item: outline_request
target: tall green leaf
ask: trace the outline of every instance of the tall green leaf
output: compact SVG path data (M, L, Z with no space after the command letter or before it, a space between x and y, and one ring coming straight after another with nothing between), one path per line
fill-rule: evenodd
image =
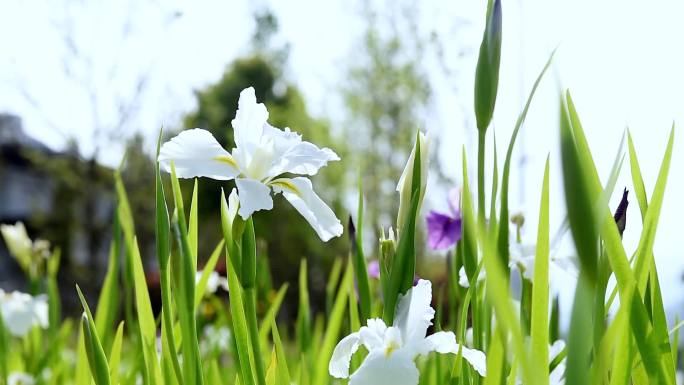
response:
M548 361L549 349L549 320L548 316L549 312L549 160L547 156L542 188L537 240L534 269L534 276L532 298L531 323L531 339L533 359L537 362L539 367L545 368L549 365ZM547 376L543 376L542 385L548 385L548 380Z
M520 129L524 122L533 98L540 83L544 75L551 64L556 51L554 50L536 79L528 96L527 100L523 109L518 117L510 138L502 173L500 207L498 237L498 251L504 265L508 267L509 253L509 217L508 198L510 170L514 146Z

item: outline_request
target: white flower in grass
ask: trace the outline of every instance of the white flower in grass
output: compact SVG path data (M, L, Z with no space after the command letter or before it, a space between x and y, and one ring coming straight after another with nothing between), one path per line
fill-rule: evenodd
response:
M245 220L258 210L271 210L273 206L271 191L282 194L311 225L324 242L342 234L343 228L333 212L314 191L310 180L305 177L282 178L283 174L315 175L327 162L341 159L329 148L322 149L311 143L302 140L301 135L287 129L282 130L267 124L268 112L263 103L257 103L254 89L250 87L241 92L236 115L232 122L236 147L231 152L225 151L209 131L201 129L185 130L161 147L158 159L163 169L170 173L172 161L175 166L178 178L207 177L219 180L235 180L240 200L239 215Z
M33 244L27 233L25 226L22 222L17 222L13 225L5 224L0 225L0 232L4 239L8 249L13 256L18 259L29 259L33 248Z
M566 367L566 359L567 358L563 357L549 374L549 385L560 385L564 384L565 373ZM558 358L558 357L565 348L565 342L562 340L556 340L553 344L549 346L549 350L548 355L549 359L549 363L551 363ZM516 379L516 384L521 385L523 384L522 380L519 373ZM513 359L510 356L509 359Z
M44 328L48 328L48 306L46 296L42 295L34 297L28 294L15 291L11 293L7 293L0 289L0 310L5 326L13 336L22 337L26 335L32 327L37 326Z
M26 373L20 372L14 372L8 375L8 385L34 385L36 382L33 376Z
M558 251L552 248L549 255L549 274L550 288L553 296L557 296L565 287L569 278L577 279L579 272L576 258L572 257L565 257L557 256ZM511 245L509 267L518 269L522 274L524 278L533 281L534 279L534 270L536 249L536 245L515 243Z
M329 364L329 373L336 378L350 378L349 385L416 385L419 381L419 371L414 362L417 356L432 352L457 354L461 350L463 356L483 377L486 373L486 357L482 351L467 348L456 343L455 335L451 332L438 332L426 337L427 329L432 323L435 311L430 305L432 294L430 281L420 279L418 284L401 297L397 306L394 324L388 328L380 318L369 319L366 326L342 339L336 346ZM350 377L349 370L351 358L361 344L370 352L359 368Z
M205 294L215 294L219 287L228 293L229 289L227 278L219 275L216 271L212 271L209 275L205 288ZM196 274L196 283L199 283L203 275L203 271L198 271Z

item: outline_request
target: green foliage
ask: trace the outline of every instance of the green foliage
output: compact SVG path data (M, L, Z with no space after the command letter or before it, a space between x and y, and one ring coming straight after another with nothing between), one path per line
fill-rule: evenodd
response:
M374 194L365 179L359 194L356 232L350 222L350 248L341 243L323 246L308 226L296 226L302 219L284 207L246 219L232 216L221 186L201 179L182 186L171 164L173 215L169 215L165 183L158 166L146 171L155 176L154 212L138 210L137 196L143 189L128 192L124 171L136 163L133 155L113 177L116 198L109 260L94 318L80 288L76 290L84 311L76 339L71 319L59 324L61 310L57 294L58 249L34 278L47 291L49 327L35 324L24 336L15 336L11 317L0 316L0 384L7 385L9 373L24 371L45 385L133 385L140 379L146 385L242 384L247 385L338 385L330 376L329 364L337 345L342 355L354 352L356 335L367 345L370 329L362 329L364 319L381 314L388 326L394 326L396 304L413 286L419 247L418 224L423 188L421 162L427 151L416 145L413 163L409 163L410 181L402 185L402 215L396 236L383 236L377 251L364 253L362 232L382 220L371 210L370 221L364 210L364 194ZM478 191L472 191L465 148L462 160L462 236L447 272L449 288L436 283L434 328L440 332L450 319L458 346L426 346L441 353L416 360L421 385L550 384L560 374L566 384L676 384L678 328L668 326L653 250L674 150L674 126L670 134L651 195L647 195L632 136L627 134L632 185L643 218L640 239L635 251L622 244L620 218L612 215L608 204L625 161L622 143L605 184L601 181L578 112L568 91L560 95L560 156L568 222L579 263L579 277L567 336L558 333L559 305L550 288L552 266L556 261L550 250L550 170L548 157L542 181L534 262L511 253L509 241L508 185L512 150L538 84L549 66L550 59L537 79L514 128L500 181L495 156L489 218L485 216L483 181L486 132L494 106L494 99L482 99L491 104L486 125L479 118ZM256 89L274 110L273 118L315 128L295 90L276 93L276 72L257 56L229 70L221 83L199 94L200 104L195 120L205 119L214 128L220 127L212 119L230 120L239 91L250 76L267 81ZM478 63L478 86L496 84L492 56L498 64L500 37L500 2L493 1L488 8L488 20ZM138 233L155 232L156 258L160 271L161 315L154 314ZM295 331L286 326L295 306L287 306L288 283L274 293L269 268L284 269L298 281ZM229 295L208 292L210 274L225 259ZM347 193L339 171L321 178L339 197ZM484 377L469 364L475 353L473 347L486 354L487 373ZM366 255L380 260L380 282L367 277ZM373 350L376 359L388 359L395 353L395 341L383 341L383 351ZM510 261L514 261L523 291L518 298L511 287ZM325 286L326 307L316 306L312 287ZM364 352L350 360L351 371L363 366ZM196 277L200 256L208 256L202 275ZM127 320L117 323L121 296ZM333 262L328 274L322 274L323 258ZM337 344L346 332L357 333L345 341L354 346ZM136 218L142 211L152 223L140 225ZM617 283L612 295L606 296L611 277ZM559 351L551 346L564 338L567 346ZM326 129L319 144L333 143ZM260 239L268 241L268 254L259 245ZM387 199L392 212L398 199ZM232 141L230 130L225 130L226 144Z
M486 131L491 121L494 110L498 88L499 71L501 51L502 29L502 12L500 0L488 0L487 14L484 33L480 47L475 76L475 113L477 121L477 127L479 131Z

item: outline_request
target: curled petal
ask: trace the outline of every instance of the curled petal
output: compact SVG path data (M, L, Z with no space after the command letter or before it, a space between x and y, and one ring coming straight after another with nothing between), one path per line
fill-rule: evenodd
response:
M269 210L273 208L273 201L270 195L270 188L266 185L256 180L244 178L239 178L235 180L239 195L239 208L238 213L245 221L255 212L261 210Z
M234 130L234 139L237 147L244 147L249 144L256 144L260 142L264 127L268 118L268 111L263 103L257 103L254 87L250 87L241 91L238 104L238 108L235 117L232 121L232 125Z
M431 352L435 352L444 354L449 353L458 354L460 348L463 357L482 377L486 376L486 355L481 351L476 349L472 349L462 346L457 343L453 332L437 332L427 337L417 346L416 353L421 355L425 355Z
M206 177L219 180L229 180L235 178L239 173L238 167L231 154L222 147L209 131L197 128L183 131L169 141L162 145L158 159L161 167L167 172L171 172L171 162L175 164L176 174L180 178Z
M424 339L417 347L417 354L424 355L434 351L435 352L443 354L457 352L458 348L458 344L456 342L455 336L453 332L437 332Z
M475 349L466 348L465 346L461 346L461 353L463 357L482 377L486 377L486 356L482 351Z
M327 148L321 149L310 142L302 141L301 136L287 128L281 130L267 124L264 128L264 136L267 136L273 142L273 157L274 161L268 173L269 177L275 177L287 172L295 174L310 175L314 175L330 161L336 161L340 159L333 151Z
M296 174L309 175L315 175L319 169L327 165L328 161L336 161L340 159L338 155L328 148L321 149L309 142L301 142L288 149L282 156L277 164L272 168L271 173L274 177L285 172Z
M408 291L406 295L401 296L397 307L394 325L401 329L403 339L406 344L416 343L424 339L428 328L432 323L435 312L431 305L432 294L430 281L421 279L413 288Z
M409 352L401 349L388 353L380 348L369 353L360 367L351 375L349 385L417 385L419 378L419 372Z
M358 348L360 341L360 337L359 333L352 333L344 338L336 345L329 363L329 372L331 376L338 378L345 378L349 377L349 371L351 358Z
M270 184L276 192L281 192L284 196L307 221L313 228L324 242L342 234L343 230L341 223L334 213L321 199L314 191L311 183L309 179L303 177L291 178L282 178L271 181Z

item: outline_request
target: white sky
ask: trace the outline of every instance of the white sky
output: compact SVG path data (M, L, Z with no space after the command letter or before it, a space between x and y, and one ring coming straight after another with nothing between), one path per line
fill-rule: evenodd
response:
M72 2L48 0L5 0L0 3L0 110L21 114L28 133L56 148L65 145L65 134L77 136L85 152L92 151L93 105L98 109L100 122L109 123L118 115L114 101L129 97L137 75L149 73L148 85L137 106L133 127L152 139L161 125L175 126L180 116L194 108L192 91L218 80L228 62L250 50L247 45L253 29L249 1L208 1L151 3L130 1ZM551 226L558 226L564 215L558 147L558 86L570 87L603 179L607 176L624 129L631 127L649 195L654 183L672 122L684 123L684 24L680 20L684 7L682 1L652 1L528 0L503 2L504 36L499 96L494 121L502 163L512 127L534 79L555 46L560 46L554 65L535 98L518 149L524 149L526 162L524 177L517 164L512 174L511 208L527 213L526 238L533 241L543 164L548 152L552 156ZM343 115L337 93L361 30L356 2L292 0L270 2L280 22L282 38L292 44L288 76L304 90L311 111L341 125ZM428 68L435 86L430 116L425 118L425 128L444 138L437 152L447 171L460 180L460 149L465 143L473 165L475 161L472 97L473 75L484 16L485 1L440 1L422 5L421 28L438 31L449 43L445 53L459 71L458 79L445 79L436 68ZM666 304L683 318L684 303L679 295L684 256L677 241L682 232L678 220L684 213L684 202L675 198L684 196L683 159L684 141L677 132L671 171L655 248ZM94 105L84 89L65 77L61 62L64 46L51 20L62 20L67 8L74 18L74 35L79 49L93 59L91 72L85 64L76 69L97 92ZM624 243L630 254L638 243L640 214L632 195ZM107 145L100 155L105 163L116 164L121 156L119 147ZM616 189L631 185L627 158ZM435 191L430 203L439 208L446 208L443 191ZM130 23L130 37L122 44L123 21L129 14L134 15ZM454 18L465 19L469 23L455 31ZM174 19L172 11L177 10L183 14Z

